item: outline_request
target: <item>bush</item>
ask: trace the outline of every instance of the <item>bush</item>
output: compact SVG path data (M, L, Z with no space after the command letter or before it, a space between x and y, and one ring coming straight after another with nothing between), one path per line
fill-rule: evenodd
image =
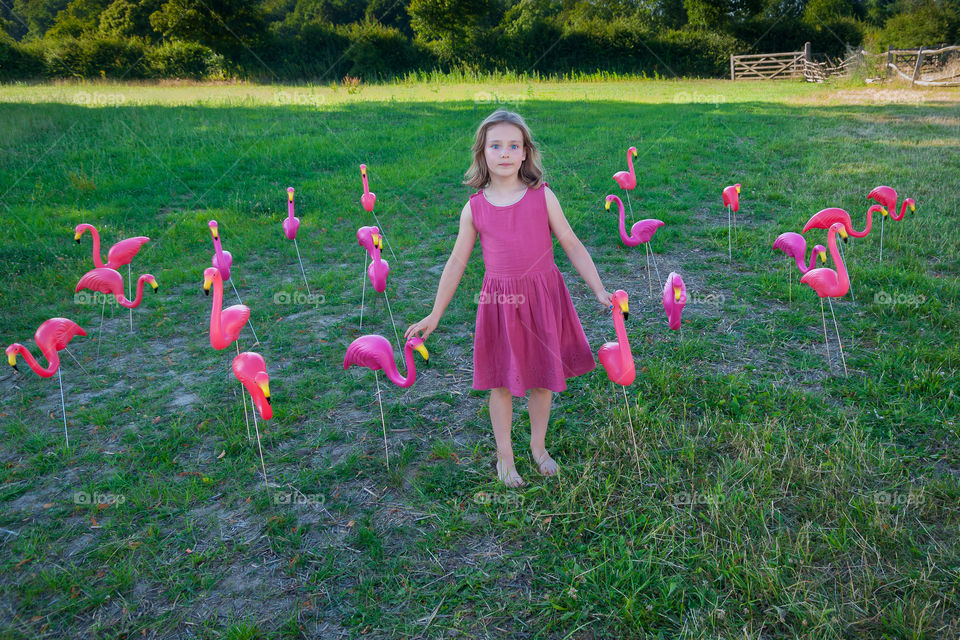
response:
M223 56L215 53L209 47L193 42L171 41L147 50L146 59L151 76L159 78L184 78L197 79L223 77L225 73Z
M100 77L127 78L142 78L148 75L144 61L145 47L140 41L111 38L84 37L78 38L44 39L41 43L46 76L55 77L95 78Z
M35 47L18 43L5 33L0 33L0 81L20 80L41 77L44 71L43 58Z
M348 44L343 55L349 67L345 74L369 80L384 79L416 69L423 58L422 50L417 50L407 38L397 29L383 26L373 21L349 25L340 29L340 34L347 39Z

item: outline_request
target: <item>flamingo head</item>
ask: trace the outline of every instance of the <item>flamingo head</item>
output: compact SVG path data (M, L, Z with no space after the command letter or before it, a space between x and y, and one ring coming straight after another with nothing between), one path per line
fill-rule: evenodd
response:
M605 210L610 211L611 203L616 202L622 207L622 203L618 196L612 195L607 195L605 201Z
M18 348L22 348L22 345L15 343L10 345L4 350L7 355L9 365L15 370L19 371L16 361L17 357L17 352Z
M155 293L157 293L159 287L157 282L154 276L147 274L145 277L145 281L149 283Z
M635 158L638 156L638 152L636 147L632 146L628 149L628 154L633 155L631 156Z
M627 320L629 316L629 306L627 293L623 290L616 290L612 296L612 300L615 305L619 305L620 310L623 316L624 320Z
M846 243L848 240L848 234L842 222L834 222L828 231L828 233L832 231L840 235L841 239Z
M361 175L362 179L366 180L367 176L366 169L366 165L361 163L360 167Z
M212 237L215 241L219 240L218 227L216 220L210 220L208 224L211 231Z
M425 361L425 364L429 365L429 353L424 343L423 339L417 336L414 336L409 339L406 344L411 347L421 355Z
M741 184L738 183L734 185L736 191L738 195L741 193Z
M383 238L381 234L377 233L371 233L371 237L373 244L373 246L381 250L383 249Z
M88 224L83 223L75 226L75 231L74 240L80 245L82 235L88 229L93 228Z
M288 198L288 202L292 203L294 199L294 189L293 187L289 187L287 188Z
M220 279L221 277L217 268L213 267L208 267L204 272L204 279L203 288L206 295L209 295L211 286L215 279Z
M915 212L916 210L915 201L911 198L905 198L904 203L909 207L911 212Z
M254 377L254 382L263 394L267 404L271 404L269 386L269 375L265 372L261 371L256 373Z
M827 258L826 249L823 245L818 244L814 246L814 251L818 256L822 262L826 263Z

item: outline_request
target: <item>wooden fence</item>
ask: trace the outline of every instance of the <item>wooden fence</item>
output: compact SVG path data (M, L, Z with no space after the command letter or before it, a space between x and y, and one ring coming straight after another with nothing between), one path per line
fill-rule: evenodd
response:
M960 46L949 46L936 49L929 49L923 48L907 50L896 50L891 48L887 50L885 69L888 77L892 72L897 77L911 82L912 85L927 86L960 86Z
M797 79L805 77L805 67L810 58L810 43L806 43L804 51L768 54L730 55L730 66L731 80L739 80L755 79L759 80L780 79Z

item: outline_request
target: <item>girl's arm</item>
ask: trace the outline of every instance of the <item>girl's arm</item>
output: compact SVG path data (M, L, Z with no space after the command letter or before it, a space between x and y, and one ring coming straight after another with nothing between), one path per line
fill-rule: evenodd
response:
M477 233L472 221L472 213L468 201L461 212L459 230L457 238L449 259L446 263L440 279L433 309L429 315L415 324L409 326L405 332L405 340L418 333L422 332L421 338L425 340L436 328L455 292L461 279L476 241Z
M612 294L605 290L595 265L591 257L584 246L570 226L563 213L559 202L554 193L547 187L545 193L550 227L571 262L588 286L594 293L598 301L605 305L612 305Z

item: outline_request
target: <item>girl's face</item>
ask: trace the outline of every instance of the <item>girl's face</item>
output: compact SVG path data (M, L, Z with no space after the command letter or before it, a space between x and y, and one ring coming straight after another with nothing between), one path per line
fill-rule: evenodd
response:
M488 128L486 132L485 147L485 158L490 175L509 179L517 176L521 166L526 157L526 153L523 143L523 134L520 128L515 125L507 123L499 123Z

